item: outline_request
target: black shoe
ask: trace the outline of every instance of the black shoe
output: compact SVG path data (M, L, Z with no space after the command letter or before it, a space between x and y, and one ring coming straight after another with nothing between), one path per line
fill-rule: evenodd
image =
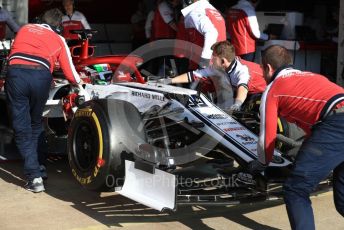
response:
M27 190L32 192L37 193L45 191L44 185L43 183L43 179L40 177L39 177L28 181L24 187Z
M47 180L48 178L46 168L44 165L40 165L40 168L41 176L43 180Z

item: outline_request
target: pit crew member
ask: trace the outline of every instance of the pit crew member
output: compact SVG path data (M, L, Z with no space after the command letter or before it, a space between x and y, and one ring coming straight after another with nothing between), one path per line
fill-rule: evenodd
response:
M77 40L79 35L75 34L71 34L70 31L71 30L88 29L92 29L91 28L85 16L80 12L75 10L74 3L75 5L74 0L63 0L62 3L65 15L62 16L62 20L61 20L63 28L63 37L68 40Z
M190 83L203 78L214 76L212 79L217 78L223 78L228 81L220 81L225 82L233 89L235 97L234 104L229 108L229 112L237 111L240 110L241 106L246 99L248 94L253 94L262 93L266 87L266 83L263 77L263 73L261 67L256 63L245 61L235 56L234 46L229 41L222 41L214 44L211 48L213 52L212 55L211 65L204 69L200 69L186 73L171 79L163 79L159 81L166 84Z
M152 33L151 40L168 39L174 39L176 36L177 26L176 21L174 15L175 17L174 7L175 7L179 4L179 0L164 0L159 3L156 10L155 9L154 17L152 23Z
M209 64L210 59L212 54L211 47L215 42L222 41L226 40L226 29L225 22L220 12L216 9L206 0L184 0L185 8L181 10L184 17L184 22L188 40L190 42L201 47L202 49L201 53L196 52L196 50L190 50L191 57L189 58L191 61L189 65L189 70L194 70L198 67L202 68L206 68ZM189 48L194 49L194 46Z
M316 186L333 171L334 203L338 212L344 217L344 92L343 88L331 82L325 77L319 74L297 70L291 66L292 57L284 47L275 45L266 49L263 54L262 61L264 76L269 85L263 95L260 110L261 123L258 144L258 160L251 161L248 166L249 171L253 174L260 172L271 162L275 144L277 125L277 117L282 116L289 122L294 122L308 134L308 138L303 143L299 151L293 168L283 187L286 207L292 229L315 229L313 212L309 196Z
M41 192L45 190L41 176L40 165L38 160L37 145L38 139L43 130L42 125L42 116L43 110L48 98L52 80L52 73L55 63L59 62L62 69L67 80L74 84L80 83L81 80L73 65L68 47L63 38L55 32L60 24L62 13L59 9L51 9L44 14L42 18L43 24L28 24L23 26L18 32L14 41L9 57L9 66L5 85L8 105L12 118L13 127L15 134L15 141L19 151L24 160L24 173L27 179L26 189L33 192Z

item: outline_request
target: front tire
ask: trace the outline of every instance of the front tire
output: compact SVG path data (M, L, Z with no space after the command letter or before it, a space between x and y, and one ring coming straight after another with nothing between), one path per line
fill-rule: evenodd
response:
M131 104L125 101L113 100L96 100L84 103L77 111L71 123L68 138L68 156L71 169L74 176L81 185L87 189L97 191L107 191L117 186L121 186L124 181L124 163L125 159L133 159L133 153L137 144L141 143L145 140L143 132L136 131L142 119L137 109Z

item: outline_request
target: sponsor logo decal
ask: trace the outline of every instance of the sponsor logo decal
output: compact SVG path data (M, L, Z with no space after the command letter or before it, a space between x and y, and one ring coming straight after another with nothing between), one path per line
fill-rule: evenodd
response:
M238 137L243 140L246 141L255 141L255 139L245 134L236 134L236 137Z
M92 111L93 113L92 109L88 108L84 108L82 109L78 109L75 114L75 117L91 117L92 115Z
M206 118L213 119L224 119L228 118L228 116L224 114L211 114L206 116L208 117Z
M161 95L156 94L152 94L144 92L135 91L131 91L131 95L135 97L139 97L147 99L157 100L161 101L165 101L165 97Z
M247 130L243 127L230 127L222 129L226 132L236 131L243 130Z
M232 125L234 125L238 123L234 121L225 121L227 122L222 122L216 123L217 126Z

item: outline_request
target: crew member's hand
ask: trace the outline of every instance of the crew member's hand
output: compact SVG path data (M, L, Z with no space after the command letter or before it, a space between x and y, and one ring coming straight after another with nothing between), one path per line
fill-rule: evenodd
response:
M85 72L80 72L79 75L80 79L87 78L88 78L88 77Z
M82 78L80 78L80 83L79 81L78 85L86 84L85 83Z
M74 83L70 82L70 84L76 87L78 87L78 86L86 83L80 78L80 82L79 83L73 82Z
M241 105L242 107L243 102L237 99L236 99L234 103L227 111L227 113L232 114L233 112L237 112L241 110Z
M202 58L201 59L199 63L199 68L203 69L208 67L210 63L210 59Z
M232 105L229 109L229 111L233 112L237 112L241 110L241 107L242 103L236 103Z
M262 172L266 169L267 166L263 164L257 160L252 160L254 161L249 162L247 169L248 172L253 175L256 175Z
M164 78L163 79L159 79L158 78L157 83L168 85L172 84L172 78Z

